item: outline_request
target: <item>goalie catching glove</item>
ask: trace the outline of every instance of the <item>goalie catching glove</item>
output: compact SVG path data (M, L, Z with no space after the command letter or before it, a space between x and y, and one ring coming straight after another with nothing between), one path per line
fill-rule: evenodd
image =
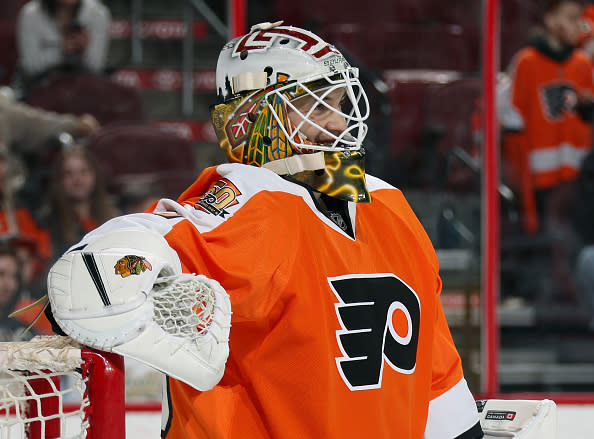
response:
M228 295L218 282L201 275L182 274L179 259L162 236L148 230L122 229L102 236L87 245L83 244L67 253L54 264L48 276L48 293L55 320L64 332L79 343L98 349L134 358L175 378L201 391L208 390L218 383L222 377L229 352L228 342L231 316L231 305Z

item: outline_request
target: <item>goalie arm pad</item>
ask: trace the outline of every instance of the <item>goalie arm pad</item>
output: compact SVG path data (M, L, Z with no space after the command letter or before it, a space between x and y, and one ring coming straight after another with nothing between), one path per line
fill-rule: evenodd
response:
M218 282L203 276L183 274L179 257L158 232L140 228L120 228L94 237L72 248L55 263L48 274L48 294L55 320L63 331L78 342L101 350L119 353L136 359L200 390L208 390L218 383L223 374L228 352L228 337L230 325L231 307L228 295ZM197 311L205 303L211 305L207 323L197 320ZM182 292L187 299L181 303L175 298Z
M485 439L499 438L504 437L518 439L556 439L556 404L550 400L498 400L492 399L477 401L477 406L480 413L480 422L485 435Z

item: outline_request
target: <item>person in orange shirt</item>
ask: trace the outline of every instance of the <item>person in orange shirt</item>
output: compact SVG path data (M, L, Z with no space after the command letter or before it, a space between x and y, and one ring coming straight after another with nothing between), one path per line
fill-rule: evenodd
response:
M21 265L16 252L10 245L5 242L0 242L0 341L12 341L21 335L26 326L21 322L17 320L8 318L9 313L13 311L19 299L20 273L20 269Z
M0 141L0 239L7 242L9 241L17 243L16 249L22 266L20 271L25 290L36 290L31 292L33 296L37 297L39 292L38 281L46 276L51 252L50 240L48 231L40 227L34 218L34 213L20 203L16 193L24 181L25 175L22 164L10 154L7 148Z
M575 180L581 162L592 147L592 99L594 91L593 68L592 61L584 51L575 48L580 38L582 2L578 0L548 0L543 15L544 32L516 54L510 67L510 82L504 96L501 119L504 127L508 130L503 142L504 169L510 182L519 194L523 219L524 230L529 233L543 231L543 223L547 210L547 200L551 191L564 182Z
M177 200L161 199L150 213L131 214L112 219L74 244L53 267L48 279L51 307L58 325L67 334L86 343L130 355L150 365L159 364L166 377L161 433L163 438L325 438L476 439L483 437L476 404L464 377L461 361L451 336L440 301L441 283L437 258L429 238L399 189L365 173L365 136L369 105L356 71L333 46L307 30L275 23L260 23L247 34L226 43L219 56L216 78L219 103L211 108L212 121L220 143L230 162L206 169ZM143 327L130 329L136 292L140 301L160 273L197 273L219 282L229 295L232 327L211 323L219 337L185 345L162 324L159 330L173 335L154 338ZM217 312L228 315L227 305L216 296ZM175 362L178 353L197 353Z
M49 322L43 315L26 331L29 325L33 322L41 310L41 306L35 307L20 312L13 317L9 317L10 313L20 310L34 303L33 299L27 298L23 293L23 271L24 265L18 253L18 246L23 245L15 240L0 240L0 341L19 341L31 338L35 335L47 335L53 333Z

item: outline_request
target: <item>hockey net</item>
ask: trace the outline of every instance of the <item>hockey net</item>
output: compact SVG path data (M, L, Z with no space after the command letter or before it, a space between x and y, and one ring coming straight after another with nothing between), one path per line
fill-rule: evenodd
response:
M100 438L125 439L125 391L123 358L114 354L83 348L68 337L54 336L43 336L24 342L0 342L0 439L17 438L43 439L56 438Z

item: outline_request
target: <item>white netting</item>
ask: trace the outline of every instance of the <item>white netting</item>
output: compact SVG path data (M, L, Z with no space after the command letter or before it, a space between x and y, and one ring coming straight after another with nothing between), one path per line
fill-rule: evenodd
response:
M212 319L216 303L215 294L212 287L196 275L185 275L160 278L156 281L153 287L154 317L155 322L166 332L171 335L181 337L192 342L207 332Z
M37 438L59 437L64 438L84 438L89 424L84 410L90 404L85 391L87 378L83 378L81 367L82 363L80 346L68 337L53 336L51 337L37 337L27 342L12 342L0 343L0 439L32 437ZM70 402L69 410L64 406Z
M81 346L69 337L55 336L47 336L45 337L35 337L29 341L23 342L8 342L0 343L0 370L9 369L27 370L44 368L56 371L64 371L71 370L81 365L80 350Z

